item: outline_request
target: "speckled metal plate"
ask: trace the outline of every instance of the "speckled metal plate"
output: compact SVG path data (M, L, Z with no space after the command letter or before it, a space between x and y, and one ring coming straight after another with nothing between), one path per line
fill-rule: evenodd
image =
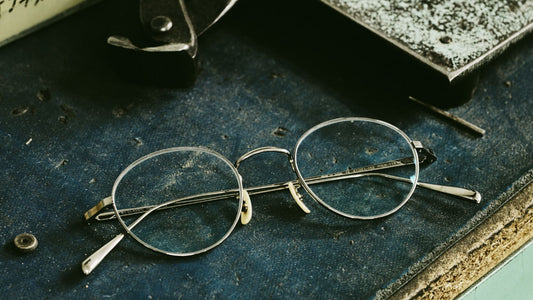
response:
M533 27L533 0L476 0L472 1L462 0L424 0L420 1L402 0L321 0L326 4L360 24L444 75L451 81L476 69L503 51L511 44L532 31Z

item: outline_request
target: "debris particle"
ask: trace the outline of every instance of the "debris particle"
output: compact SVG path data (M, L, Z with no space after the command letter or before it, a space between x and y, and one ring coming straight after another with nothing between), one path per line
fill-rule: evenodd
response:
M338 238L346 232L342 231L341 232L335 233L333 234L333 238L336 239L340 239Z
M355 244L354 240L350 240L350 245L354 245Z
M58 121L63 122L61 123L66 124L68 120L75 117L74 109L70 106L65 104L60 105L60 108L64 114L58 117Z
M223 135L222 137L223 139L227 139L230 137L227 135Z
M36 95L39 100L43 102L48 102L50 100L51 96L50 92L48 88L43 88Z
M378 149L377 149L373 147L366 149L366 153L372 155L370 154L375 154L377 151L378 153Z
M61 161L61 162L56 165L55 168L57 168L67 165L68 161L69 160L64 159L62 160Z
M284 75L280 73L272 72L270 77L273 79L279 78L283 78L284 76Z
M95 182L98 181L94 178L93 178L88 182L91 184L97 183Z
M121 117L126 114L126 109L125 109L121 107L117 107L113 108L112 112L113 116L118 117L116 118Z
M287 134L288 130L288 129L283 127L279 127L272 133L277 136L283 137Z
M448 36L444 36L440 38L439 41L444 44L448 44L452 42L452 38Z
M236 272L235 275L236 281L236 285L239 286L239 283L241 279L239 274Z
M112 109L112 113L116 118L121 117L126 114L129 110L133 109L135 105L134 103L131 103L125 106L117 106Z
M12 112L13 115L18 116L25 114L29 111L29 107L27 106L23 106L15 108Z
M506 87L510 88L512 85L511 81L506 81L505 84Z
M142 140L139 138L137 137L135 137L131 139L134 146L140 146L144 144Z
M32 138L28 138L30 139L25 143L25 145L29 145L32 141Z
M62 115L58 117L58 121L59 121L64 124L66 124L68 120L68 117L64 115Z
M65 115L69 117L69 118L74 117L75 117L75 115L73 107L70 106L65 104L61 104L63 105L60 105L60 109L65 113Z

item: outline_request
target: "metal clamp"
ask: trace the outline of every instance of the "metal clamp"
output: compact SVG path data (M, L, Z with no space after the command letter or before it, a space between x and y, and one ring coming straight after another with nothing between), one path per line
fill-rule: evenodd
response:
M155 79L158 83L184 85L191 85L196 80L197 70L198 37L221 18L238 0L188 0L186 5L184 0L139 0L139 16L143 31L141 35L134 38L128 37L129 33L111 35L106 42L121 53L116 57L128 60L125 64L129 67L126 72L130 73L133 69L136 76L148 79ZM127 2L123 5L132 5Z

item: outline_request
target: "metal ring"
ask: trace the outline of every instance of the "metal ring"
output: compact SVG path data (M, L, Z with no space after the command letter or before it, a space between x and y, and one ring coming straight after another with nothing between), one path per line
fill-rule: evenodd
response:
M412 141L405 133L395 126L387 122L376 119L360 117L346 117L344 118L339 118L326 121L314 126L306 131L298 140L294 149L294 163L297 176L302 186L313 199L324 207L337 214L351 219L368 220L384 217L392 214L401 208L411 197L415 190L419 175L419 161L417 152ZM391 210L384 213L369 216L353 215L336 209L320 198L309 186L302 175L298 166L298 150L305 138L311 134L324 127L343 122L366 122L384 126L384 127L392 130L402 137L409 146L414 159L414 176L409 180L412 180L412 186L401 203Z
M243 188L242 179L234 165L226 158L217 152L203 147L174 147L153 152L138 159L123 170L114 183L112 190L113 208L118 220L127 233L146 248L154 251L172 256L181 256L181 257L194 255L202 253L212 249L222 243L232 232L240 219L243 205ZM238 206L236 210L236 216L227 232L217 241L205 248L194 251L182 253L171 252L157 248L149 244L132 232L132 231L122 218L116 203L116 195L118 186L127 173L140 164L148 160L161 155L169 154L179 152L186 152L189 151L195 151L201 153L210 155L219 159L227 166L228 166L235 177L238 188Z
M14 243L18 250L22 252L30 252L36 249L38 244L38 242L35 236L29 233L24 233L17 235L14 240Z

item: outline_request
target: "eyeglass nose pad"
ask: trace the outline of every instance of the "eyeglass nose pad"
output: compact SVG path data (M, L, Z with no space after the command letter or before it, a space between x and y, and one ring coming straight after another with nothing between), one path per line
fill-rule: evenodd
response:
M309 208L303 203L303 196L299 193L297 189L292 182L288 182L288 188L291 194L291 195L298 205L302 210L304 212L307 214L311 213L310 212Z
M249 223L252 217L252 206L249 194L246 190L243 190L243 201L244 199L243 207L241 213L241 222L244 226L245 225Z

